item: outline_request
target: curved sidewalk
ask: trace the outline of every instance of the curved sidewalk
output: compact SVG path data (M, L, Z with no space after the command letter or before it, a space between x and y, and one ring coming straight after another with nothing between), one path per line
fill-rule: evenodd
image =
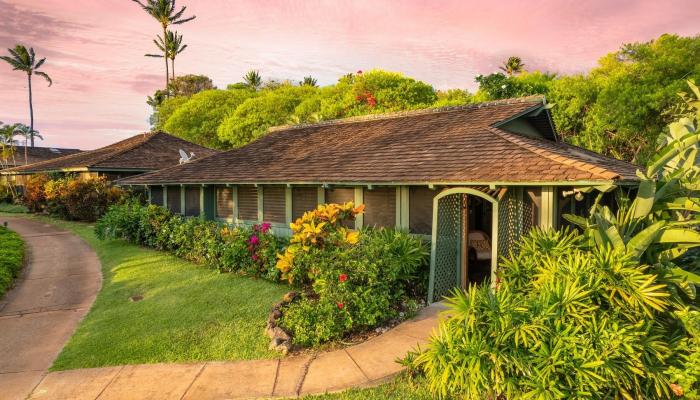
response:
M27 397L47 373L48 369L91 306L101 286L101 269L99 260L90 246L73 234L42 222L22 218L1 216L0 223L7 221L8 227L21 235L26 244L26 265L13 287L0 302L0 399L23 399Z
M52 372L47 374L31 395L30 399L57 399L96 400L117 399L121 400L198 399L229 399L287 397L338 391L354 387L370 386L388 380L403 369L395 361L420 344L424 344L438 321L443 305L435 304L424 309L417 318L405 322L385 333L361 344L344 349L312 355L291 357L278 360L263 360L228 362L211 362L180 364L148 364Z

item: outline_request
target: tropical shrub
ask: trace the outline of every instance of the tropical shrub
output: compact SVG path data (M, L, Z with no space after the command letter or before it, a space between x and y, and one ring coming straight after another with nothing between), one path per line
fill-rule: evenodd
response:
M23 264L24 256L24 242L18 234L0 225L0 299L10 286L17 275Z
M145 206L134 201L113 206L95 225L96 236L101 239L123 239L133 243L173 252L177 256L195 262L209 265L225 272L235 272L264 278L274 281L279 280L279 271L276 267L277 253L281 251L286 244L285 239L273 235L269 224L265 223L248 227L232 227L225 224L200 218L175 215L163 207L152 205Z
M277 263L284 278L303 286L303 293L299 298L283 307L279 325L291 334L293 342L298 345L309 346L340 338L351 333L375 327L388 321L407 318L419 308L413 297L421 291L414 286L421 281L419 275L426 272L427 250L421 240L404 233L388 229L375 229L358 232L349 230L345 225L363 211L364 207L355 207L351 202L343 205L331 204L319 206L316 210L307 213L292 225L293 235L290 245Z
M49 180L43 185L44 196L46 203L45 209L49 214L63 219L93 222L105 213L109 206L121 201L127 196L126 192L119 188L111 185L104 177L81 179L69 177Z
M46 196L44 190L44 186L49 180L48 176L44 174L36 174L28 177L25 182L22 197L22 203L32 212L36 213L45 211L46 206Z
M424 370L432 392L441 396L455 395L470 399L535 397L545 399L572 396L596 399L619 398L669 398L683 395L697 399L699 384L697 379L698 343L696 286L700 280L683 262L689 251L700 247L700 216L698 155L700 102L690 101L693 114L671 125L668 134L660 137L658 150L644 172L638 172L641 181L636 199L622 201L616 214L596 201L588 217L566 216L581 228L581 232L535 230L521 240L518 250L500 263L495 291L485 286L456 292L449 302L453 316L442 323L428 350L413 357L415 366ZM699 99L700 91L691 85Z

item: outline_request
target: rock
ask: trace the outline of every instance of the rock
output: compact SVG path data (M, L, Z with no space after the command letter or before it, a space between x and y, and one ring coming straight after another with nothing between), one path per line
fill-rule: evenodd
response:
M281 316L282 318L282 312L279 310L275 310L270 314L271 318L275 319L275 320L280 318Z
M290 303L299 295L298 292L294 291L289 291L291 292L286 293L283 298L283 303Z
M265 330L266 337L267 336L272 339L274 336L274 329L276 328L276 324L268 322L268 323Z
M274 340L279 338L283 341L288 341L292 338L283 329L279 327L275 327L272 331L273 335L272 339Z
M280 344L281 345L276 346L274 350L275 350L283 354L283 355L287 355L291 349L292 346L290 342L288 341L286 341Z
M143 298L143 296L141 295L135 295L130 297L129 296L129 300L133 302L137 302L142 300Z
M280 310L283 304L282 302L279 302L274 304L272 309L273 311L276 310Z

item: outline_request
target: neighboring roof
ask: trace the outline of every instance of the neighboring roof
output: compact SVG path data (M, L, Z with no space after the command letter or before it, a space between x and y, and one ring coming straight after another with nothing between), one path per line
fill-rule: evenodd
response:
M217 153L217 151L203 147L163 132L151 132L137 135L105 147L32 164L3 170L2 174L19 174L43 172L74 170L101 170L105 171L114 170L151 171L173 166L178 164L180 157L178 150L181 149L188 153L195 152L195 159L202 158Z
M394 183L413 184L432 183L604 182L615 180L636 180L636 166L558 142L550 123L552 140L543 138L531 138L497 127L507 121L540 113L550 118L542 97L527 97L449 108L415 111L324 122L318 124L277 129L246 146L182 165L122 180L123 184L208 183L364 183L371 184Z
M14 155L15 156L0 160L0 169L4 166L12 167L22 165L30 164L60 157L81 152L81 150L76 149L45 147L26 147L26 153L27 157L25 162L25 146L15 145Z

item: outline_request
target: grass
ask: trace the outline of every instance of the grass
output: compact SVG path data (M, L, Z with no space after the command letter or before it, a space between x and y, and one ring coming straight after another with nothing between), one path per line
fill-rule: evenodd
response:
M52 366L51 371L128 364L274 358L278 355L268 349L269 340L264 336L263 331L270 307L286 293L286 286L231 274L221 274L211 269L182 260L166 253L139 247L120 240L101 241L95 237L92 225L57 220L44 217L30 217L46 221L75 233L86 241L97 253L102 263L103 280L102 287L93 306ZM144 296L142 301L132 302L128 297L136 295Z
M0 213L27 213L28 209L24 206L20 204L16 204L4 203L0 202Z
M417 400L430 400L434 398L428 390L424 380L419 378L411 380L403 374L389 382L376 387L360 389L352 389L341 392L321 395L311 395L301 398L304 400L382 400L388 399Z
M24 256L24 243L20 236L16 233L3 226L0 226L0 299L10 286L17 275L23 264Z

